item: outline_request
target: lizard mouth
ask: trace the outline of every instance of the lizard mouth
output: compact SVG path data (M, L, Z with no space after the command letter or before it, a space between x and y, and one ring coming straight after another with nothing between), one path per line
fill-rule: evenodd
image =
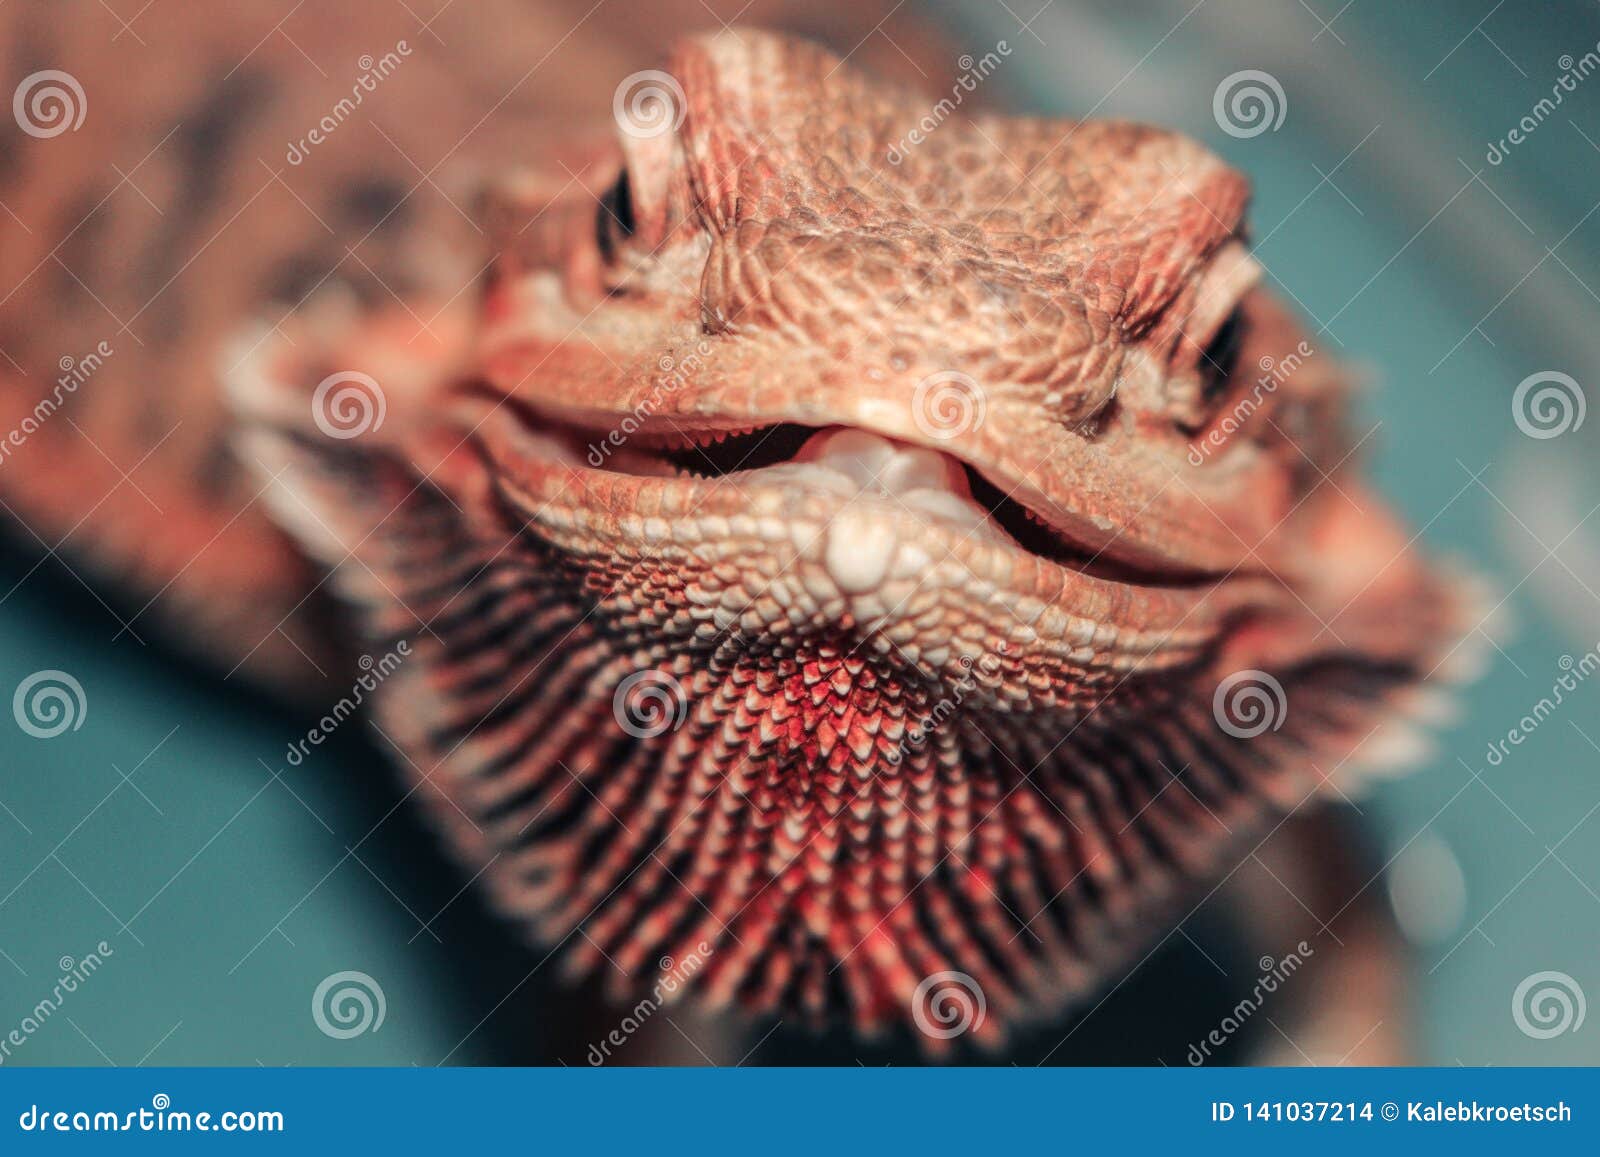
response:
M792 422L742 430L658 435L641 440L639 447L608 465L624 472L657 473L664 465L677 477L788 485L835 494L850 504L873 503L920 523L936 523L965 536L1004 542L1073 569L1111 571L1111 563L1023 504L973 466L950 454L848 426L810 427ZM871 540L853 544L857 552L871 555Z
M645 422L635 429L595 414L573 419L516 399L481 418L476 438L491 463L496 494L519 522L585 574L597 567L604 590L615 588L619 564L665 608L681 597L689 614L663 619L664 629L712 639L737 625L755 635L828 636L843 623L927 672L956 681L966 677L962 649L1002 639L1011 649L1008 662L1041 664L1074 688L1193 662L1242 608L1273 601L1273 591L1259 578L1162 570L1089 547L1010 496L1004 481L941 449L909 443L845 423L817 427L788 421L750 426Z
M618 439L611 427L543 414L522 416L548 458L603 473L704 488L783 488L833 501L838 512L829 535L829 566L845 591L870 590L887 571L896 542L923 530L938 534L953 551L973 543L1014 550L1098 580L1149 587L1195 587L1215 584L1224 577L1178 566L1158 566L1119 555L1113 544L1096 548L1080 540L1061 522L1021 501L1020 487L991 476L954 454L847 425L814 426L785 421L756 426L687 428L677 420L667 429L649 428Z

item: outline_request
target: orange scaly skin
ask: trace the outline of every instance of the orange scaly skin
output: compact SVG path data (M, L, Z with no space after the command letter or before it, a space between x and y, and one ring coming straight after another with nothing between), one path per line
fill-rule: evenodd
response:
M273 510L358 610L369 651L409 641L413 656L383 684L377 716L430 790L451 841L541 944L563 943L573 968L603 970L625 995L650 988L660 959L699 961L685 995L704 1006L848 1016L864 1030L929 1018L927 978L955 971L985 1000L980 1039L1072 1004L1154 939L1171 912L1281 816L1390 755L1418 686L1453 648L1464 602L1351 474L1339 376L1255 279L1242 239L1245 181L1192 141L1130 124L953 117L895 165L888 152L925 113L925 101L803 42L745 32L683 42L665 66L684 93L673 132L621 135L501 182L486 209L495 261L484 294L427 353L400 312L306 318L293 343L264 342L232 384L248 460L263 464ZM387 420L346 439L313 422L315 384L354 369L380 383ZM1264 726L1227 693L1243 678L1266 689ZM1242 412L1264 365L1294 356L1294 370Z
M685 28L737 17L811 29L885 68L940 84L954 53L929 51L927 35L867 6L800 0L475 0L470 4L343 0L336 4L226 0L198 14L185 4L142 5L131 29L100 0L10 0L0 6L4 92L11 95L35 69L64 70L83 84L85 115L77 128L44 139L26 135L7 109L0 126L0 519L24 553L56 552L143 639L169 638L228 672L270 681L274 690L317 705L348 683L316 572L263 514L252 464L229 452L230 421L217 380L237 367L240 326L292 317L313 297L336 289L366 304L467 291L483 262L467 211L484 177L519 156L580 165L585 125L607 115L617 79L658 62L662 44ZM59 390L64 358L80 364L103 343L112 351L68 391ZM338 120L320 145L307 135ZM27 429L21 446L3 440Z

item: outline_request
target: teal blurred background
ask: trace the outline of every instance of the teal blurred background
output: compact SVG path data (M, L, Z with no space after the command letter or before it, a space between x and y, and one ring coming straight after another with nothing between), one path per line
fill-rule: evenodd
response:
M1423 768L1359 802L1377 832L1385 879L1416 946L1421 1059L1448 1065L1600 1062L1600 1014L1550 1040L1520 1032L1511 1014L1514 989L1534 972L1563 971L1591 998L1600 992L1600 685L1586 685L1496 767L1485 755L1575 661L1600 644L1600 473L1595 466L1600 417L1549 440L1525 436L1512 419L1512 392L1529 374L1568 373L1593 397L1600 364L1600 75L1581 80L1497 165L1487 155L1600 41L1600 8L1592 3L1385 3L1351 0L1084 3L999 0L930 5L961 48L980 56L1003 38L1012 50L987 95L1019 109L1148 120L1191 132L1253 177L1256 254L1274 285L1300 306L1319 338L1371 380L1360 429L1375 480L1435 550L1467 561L1505 602L1482 640L1486 673L1460 696L1460 716ZM0 689L46 667L74 672L89 705L81 729L47 741L0 727L0 1036L52 991L63 956L79 961L104 940L113 954L7 1061L13 1064L463 1064L538 1056L537 1040L571 1015L572 1001L484 909L401 800L381 753L351 726L299 767L285 767L284 748L305 726L136 642L62 567L11 554L0 576ZM379 980L387 1007L381 1031L332 1040L313 1024L310 998L322 978L349 969ZM1283 89L1282 125L1245 139L1221 131L1212 98L1223 79L1246 68L1269 73Z

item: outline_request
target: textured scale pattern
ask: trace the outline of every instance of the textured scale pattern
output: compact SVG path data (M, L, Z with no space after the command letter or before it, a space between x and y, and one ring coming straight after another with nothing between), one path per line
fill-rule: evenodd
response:
M410 639L414 657L389 682L380 715L458 846L480 863L503 910L526 921L538 943L561 946L572 971L600 973L623 1003L648 990L658 972L692 955L707 961L686 989L689 1000L826 1023L844 1007L865 1032L908 1020L921 979L952 968L975 978L989 1006L978 1039L998 1043L1006 1025L1062 1008L1092 992L1250 831L1318 789L1304 761L1337 749L1408 676L1404 670L1346 660L1297 671L1288 694L1314 705L1283 732L1244 742L1218 731L1207 694L1151 672L1101 702L1116 681L1103 673L1030 680L1054 708L1027 703L997 641L963 690L921 676L892 648L865 646L853 623L792 614L716 630L703 606L715 569L679 555L631 560L602 549L558 550L522 532L517 496L482 487L491 474L459 452L427 481L390 463L338 460L307 479L310 494L365 496L340 531L361 538L363 521L393 511L342 574L348 595L377 608L368 625L373 651ZM670 678L682 701L634 711L635 722L658 723L681 709L682 724L641 739L619 725L617 689L639 671ZM733 538L726 553L749 560L760 548ZM306 462L326 460L326 445L305 444ZM749 574L725 565L723 578L737 587Z
M1190 438L1205 425L1200 348L1236 313L1244 367L1297 346L1298 324L1237 271L1244 182L1195 144L1137 126L953 120L894 172L873 161L921 111L920 98L874 83L813 46L748 33L687 42L669 61L688 102L681 132L664 143L599 150L579 182L546 172L509 181L489 201L497 261L462 344L430 364L401 317L371 316L268 345L234 394L276 518L328 569L374 653L407 639L413 656L384 683L376 715L452 844L533 938L631 1000L676 961L704 957L683 993L698 1004L881 1029L917 1022L924 979L955 970L984 994L980 1040L1082 1001L1226 868L1227 854L1381 753L1373 738L1421 713L1415 687L1450 655L1463 612L1462 592L1418 555L1347 468L1339 375L1312 359L1211 465L1189 464ZM988 529L918 519L896 494L852 498L788 459L685 472L658 451L685 442L709 459L719 432L780 424L868 430L881 446L927 447L913 413L918 378L954 368L983 384L987 420L934 447L1074 544L1064 560ZM310 420L312 385L354 365L385 382L389 421L353 439L329 439ZM1213 694L1239 671L1270 677L1290 707L1254 732L1225 727ZM598 462L582 448L637 419L639 439ZM631 198L623 220L596 222L596 196ZM1004 160L1033 167L1033 182L1007 181ZM695 370L663 384L695 347Z
M133 623L221 666L272 681L275 691L318 704L343 678L318 679L343 661L331 613L316 595L319 576L261 512L253 464L229 452L231 416L218 380L238 363L241 327L293 317L321 293L338 292L365 303L464 291L477 269L477 234L462 215L474 188L513 157L579 166L592 123L603 133L618 79L659 62L664 44L686 27L731 18L802 27L908 78L938 75L926 34L899 17L826 0L663 0L597 7L593 0L477 0L469 5L435 2L423 15L393 0L343 0L337 5L238 0L207 7L202 20L182 5L149 4L135 19L158 56L141 60L112 10L97 0L9 0L0 7L6 94L37 68L63 69L86 84L92 112L75 131L44 140L25 135L10 114L0 120L0 218L0 431L19 428L59 378L62 357L82 358L104 341L115 351L62 404L64 419L43 423L23 453L0 464L0 516L24 553L60 550ZM296 162L287 151L350 95L360 59L392 53L400 41L409 50L345 128Z

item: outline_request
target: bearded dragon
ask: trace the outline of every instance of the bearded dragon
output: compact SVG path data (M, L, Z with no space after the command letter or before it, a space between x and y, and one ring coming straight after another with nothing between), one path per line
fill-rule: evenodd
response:
M465 45L485 49L489 36L450 35L370 99L403 138L305 144L318 99L297 94L281 108L290 48L270 36L124 181L175 191L190 215L229 214L252 196L280 203L191 249L186 221L142 219L122 185L82 184L61 217L42 212L40 183L12 177L6 200L20 218L79 226L38 231L6 254L3 346L35 368L96 328L121 326L109 362L131 391L112 395L98 378L0 467L0 495L26 526L54 533L82 523L79 551L131 591L165 592L155 616L204 628L189 634L222 665L307 692L306 662L400 650L407 659L376 689L375 715L448 842L539 946L560 945L573 971L603 970L630 1001L669 971L689 1006L847 1023L864 1032L913 1024L945 1039L938 989L954 982L984 1013L967 1019L980 1041L1085 1006L1288 816L1315 808L1406 748L1410 722L1425 714L1425 681L1450 671L1469 596L1423 554L1353 468L1341 371L1260 281L1248 247L1245 179L1199 145L1170 131L962 112L906 146L928 111L927 88L804 40L741 28L685 40L647 73L627 50L603 81L615 121L591 132L593 100L470 124L483 106ZM460 133L487 181L474 214L447 194L413 201ZM129 316L88 298L131 257L160 289ZM525 6L473 18L497 33L489 73L532 52ZM92 108L145 138L193 93L154 94L139 108ZM2 151L62 175L104 163L11 140ZM308 204L299 175L260 140L297 144L320 175ZM546 54L577 92L606 51ZM1347 971L1380 1006L1394 997L1374 954ZM39 400L31 374L5 393L8 421L21 422ZM76 326L39 327L47 282ZM389 3L348 27L406 31ZM1323 843L1304 879L1349 858ZM114 483L129 470L162 516ZM262 309L273 279L293 309Z

